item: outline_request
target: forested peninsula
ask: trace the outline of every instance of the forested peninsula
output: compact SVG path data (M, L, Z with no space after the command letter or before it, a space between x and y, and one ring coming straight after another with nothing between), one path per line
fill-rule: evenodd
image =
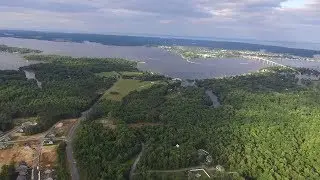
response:
M82 121L76 133L74 152L82 179L184 179L196 177L200 174L204 178L249 179L317 179L320 175L320 141L319 137L320 119L320 81L301 77L318 76L320 72L308 69L276 68L267 68L255 73L218 79L197 80L191 85L185 85L179 80L148 72L138 71L136 62L121 59L107 58L77 58L53 55L32 54L24 56L26 59L39 61L40 63L23 67L16 71L0 71L0 131L8 131L14 127L16 117L36 117L38 125L29 129L27 133L33 134L45 131L61 119L80 117L82 111L92 108L86 119ZM25 78L24 70L33 71L38 81L42 82L42 88L38 87L36 82ZM205 91L211 91L219 100L220 106L215 108ZM203 173L193 174L193 169L203 169Z

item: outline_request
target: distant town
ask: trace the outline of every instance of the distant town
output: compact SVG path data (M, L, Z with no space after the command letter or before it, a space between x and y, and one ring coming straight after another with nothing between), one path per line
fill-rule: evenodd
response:
M262 60L267 61L265 60L276 62L272 60L283 59L293 60L306 61L320 61L320 57L316 55L315 54L313 58L307 57L303 57L287 54L280 54L267 52L266 50L262 49L259 51L239 50L217 49L211 49L203 47L180 46L158 46L158 47L167 51L170 52L180 55L183 59L190 60L196 59L199 58L205 59L210 58L243 58L257 60Z

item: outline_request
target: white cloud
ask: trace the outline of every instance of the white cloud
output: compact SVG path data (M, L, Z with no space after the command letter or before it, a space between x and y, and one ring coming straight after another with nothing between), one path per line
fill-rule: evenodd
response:
M133 33L143 33L183 35L222 37L258 38L262 39L279 40L320 41L320 36L315 36L320 30L320 2L317 0L307 0L301 5L284 6L283 4L287 0L173 0L127 0L123 1L115 0L27 0L23 1L19 0L1 0L0 5L0 28L7 28L30 29L89 32L106 33L110 32Z

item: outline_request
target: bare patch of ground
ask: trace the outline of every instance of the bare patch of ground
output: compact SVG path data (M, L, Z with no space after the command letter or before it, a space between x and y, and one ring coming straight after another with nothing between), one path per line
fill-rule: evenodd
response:
M50 146L43 146L41 155L40 160L40 167L48 169L53 169L57 161L57 149L58 145L52 145Z
M112 129L112 130L116 129L117 126L115 120L103 119L99 120L99 121L103 126L103 127Z
M25 141L30 140L38 140L45 134L43 133L37 134L29 136L27 136L23 133L20 133L18 132L11 135L13 141L20 141L27 140Z
M1 164L0 165L10 164L12 162L17 163L21 161L25 161L28 165L32 165L33 161L33 157L35 152L36 144L35 142L31 142L27 143L24 143L14 144L11 148L0 150L0 160Z
M68 120L63 120L56 124L55 128L53 129L55 130L53 130L56 135L56 137L64 137L62 136L66 137L68 133L72 126L76 123L77 119L66 119Z
M66 119L68 120L63 120L54 125L55 126L52 132L57 135L55 136L57 137L61 137L65 136L66 137L70 129L74 124L77 120L78 119ZM10 138L14 141L25 141L34 140L38 140L42 137L48 133L48 132L41 133L29 136L24 134L24 133L17 132L10 135L13 138Z

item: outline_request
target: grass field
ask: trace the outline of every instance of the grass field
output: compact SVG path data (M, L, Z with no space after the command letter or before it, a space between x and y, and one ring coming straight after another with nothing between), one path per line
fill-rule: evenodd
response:
M131 91L138 90L138 91L143 89L151 87L154 84L158 82L156 82L144 81L128 79L119 79L108 91L107 90L103 96L104 99L119 101L122 101L120 100L131 92Z

